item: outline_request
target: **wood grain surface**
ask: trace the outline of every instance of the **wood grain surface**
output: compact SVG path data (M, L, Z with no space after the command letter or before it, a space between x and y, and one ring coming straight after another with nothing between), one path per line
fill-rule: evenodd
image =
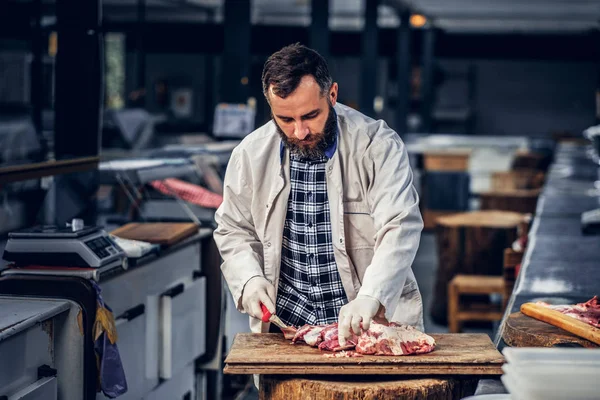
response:
M544 306L533 303L524 303L520 309L522 313L538 320L543 321L588 340L596 344L600 344L600 329L594 327L588 324Z
M236 336L226 360L225 373L236 374L356 374L360 375L367 374L426 375L502 375L501 366L504 361L503 356L496 349L488 336L484 334L432 334L436 342L436 350L427 354L403 356L326 357L322 351L304 344L293 344L280 334L261 334L243 333Z
M425 379L400 379L392 377L353 377L349 379L345 377L335 377L320 376L313 379L294 376L261 376L260 385L260 400L321 400L325 399L346 400L359 399L382 400L432 400L461 399L474 393L478 380L472 377L457 377L446 379L429 378Z
M156 244L164 245L168 246L173 244L195 234L198 230L198 226L193 223L129 223L111 232L114 235L126 239L138 240Z
M510 315L506 321L502 336L504 340L509 346L516 347L551 347L560 344L578 344L587 348L597 348L597 345L589 341L548 323L530 317L519 312Z

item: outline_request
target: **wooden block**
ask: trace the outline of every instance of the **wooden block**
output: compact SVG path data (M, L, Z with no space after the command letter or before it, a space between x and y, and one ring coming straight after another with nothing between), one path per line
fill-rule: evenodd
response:
M427 171L468 171L470 152L427 152L423 154L424 168Z
M198 226L193 223L129 223L111 232L114 235L126 239L138 240L156 244L167 245L171 245L188 237L193 235L198 232Z
M460 399L473 394L477 384L477 380L470 377L455 377L440 379L389 379L377 377L365 377L349 379L342 377L320 377L310 378L280 375L261 376L259 395L259 400L315 400L328 399L345 400L360 399L383 400L400 400L427 399L431 400L454 399Z
M502 333L502 338L509 346L516 347L551 347L557 344L577 344L587 348L596 348L599 346L591 342L577 336L562 329L542 321L527 316L519 312L510 314L505 323Z

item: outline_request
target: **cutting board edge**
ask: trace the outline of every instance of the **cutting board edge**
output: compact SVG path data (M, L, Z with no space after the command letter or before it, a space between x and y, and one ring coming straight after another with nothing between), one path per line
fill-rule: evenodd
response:
M323 365L317 364L303 364L297 367L289 364L282 364L266 367L250 367L227 364L222 372L229 375L240 374L256 374L279 375L284 371L286 375L371 375L370 372L374 375L438 376L456 375L475 376L501 376L503 373L501 365L494 364L490 365L486 364L470 364L468 368L457 368L455 364L448 364L422 365L417 369L412 365L405 368L387 368L379 366L370 368L365 368L361 365L347 366L330 366L325 369Z
M422 358L422 355L397 356L401 358L392 358L389 356L365 356L368 357L377 357L380 359L374 360L369 358L364 360L360 357L352 357L347 359L348 361L344 362L345 358L329 358L323 357L323 362L297 363L282 363L276 360L271 361L267 360L258 362L253 360L247 361L226 358L224 362L229 365L256 365L258 364L267 366L278 365L334 365L342 367L347 366L367 366L371 367L376 366L382 367L403 366L414 366L418 367L425 366L434 366L450 364L455 365L501 365L505 363L505 359L499 351L496 359L490 359L480 363L476 360L459 360L451 363L441 360L438 362L434 361L430 361L426 358ZM415 362L419 358L421 359Z

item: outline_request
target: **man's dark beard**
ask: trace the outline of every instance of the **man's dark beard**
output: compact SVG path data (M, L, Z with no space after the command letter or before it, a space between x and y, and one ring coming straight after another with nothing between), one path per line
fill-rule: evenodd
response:
M333 106L329 105L329 114L323 130L324 133L315 147L311 148L300 146L297 142L299 141L287 137L275 120L274 121L278 132L284 144L291 152L304 158L311 159L319 158L325 155L325 150L334 142L337 128L337 118ZM311 133L307 138L309 138L314 135L320 135Z

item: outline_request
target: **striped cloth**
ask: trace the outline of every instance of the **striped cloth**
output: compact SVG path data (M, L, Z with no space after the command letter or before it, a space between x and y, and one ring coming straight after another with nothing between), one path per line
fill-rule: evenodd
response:
M174 197L176 196L183 200L202 207L217 209L223 201L223 196L214 193L201 186L182 181L174 178L168 178L170 179L152 181L150 184L153 188L162 193L169 196Z

